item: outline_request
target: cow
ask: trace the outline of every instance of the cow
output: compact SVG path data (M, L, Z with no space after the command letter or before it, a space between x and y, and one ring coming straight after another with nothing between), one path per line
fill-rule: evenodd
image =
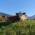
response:
M17 16L11 16L7 18L9 19L7 20L12 21L19 21L19 17Z
M9 16L8 19L10 21L17 21L22 20L23 22L26 18L27 20L27 15L24 13L16 13L16 15L14 16Z

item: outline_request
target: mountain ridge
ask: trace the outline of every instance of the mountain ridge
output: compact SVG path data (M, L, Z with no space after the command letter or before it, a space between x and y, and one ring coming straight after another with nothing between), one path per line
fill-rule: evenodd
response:
M11 15L4 13L0 12L0 16L11 16Z
M35 15L28 17L30 19L35 19Z

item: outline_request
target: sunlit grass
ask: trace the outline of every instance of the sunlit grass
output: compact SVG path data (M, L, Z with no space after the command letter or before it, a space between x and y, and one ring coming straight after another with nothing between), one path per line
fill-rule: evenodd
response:
M31 31L35 31L35 20L24 20L26 21L21 22L23 21L18 21L13 23L11 22L12 23L7 26L2 26L0 29L3 33L4 31L5 29L5 33L7 31L12 31L17 32L15 31L20 30L22 32L26 32L24 33Z

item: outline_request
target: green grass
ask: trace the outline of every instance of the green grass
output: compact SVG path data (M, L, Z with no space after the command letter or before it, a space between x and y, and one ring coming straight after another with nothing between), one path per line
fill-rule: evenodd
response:
M11 31L11 32L14 31L14 33L18 30L19 30L21 35L25 33L26 35L29 35L29 34L31 35L34 34L35 35L34 33L31 32L35 32L35 20L27 20L23 22L15 22L10 24L6 26L3 26L0 28L0 35L4 35L6 32L10 32ZM3 33L2 32L3 32ZM30 33L31 33L31 34ZM15 34L14 35L15 35Z

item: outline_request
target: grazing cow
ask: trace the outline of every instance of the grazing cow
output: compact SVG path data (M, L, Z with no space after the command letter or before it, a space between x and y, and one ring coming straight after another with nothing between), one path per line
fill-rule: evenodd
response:
M29 18L25 15L21 15L23 16L20 16L20 20L24 21L25 20Z
M20 19L16 16L11 16L7 18L9 19L7 20L12 21L18 21Z
M28 18L25 12L23 13L21 13L21 12L16 14L19 16L20 20L24 21L24 20L28 19Z
M27 15L24 13L16 13L16 16L9 16L8 19L10 21L17 21L22 20L23 22L26 18L27 20Z

